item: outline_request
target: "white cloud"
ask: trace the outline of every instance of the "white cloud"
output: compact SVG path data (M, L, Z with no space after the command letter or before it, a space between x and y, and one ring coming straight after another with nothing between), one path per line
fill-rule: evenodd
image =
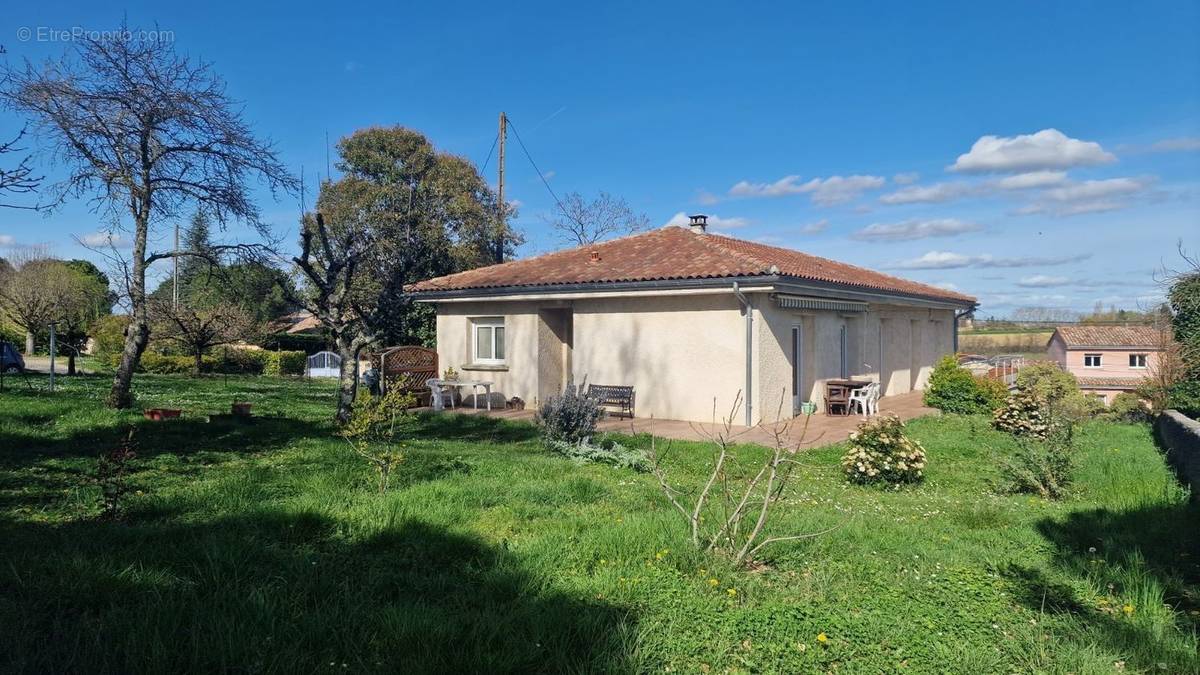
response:
M707 206L713 205L719 202L719 198L715 195L705 190L700 190L697 197L697 200L699 204Z
M975 190L974 186L961 182L947 182L945 183L936 183L925 186L909 186L880 197L879 201L885 204L897 205L915 203L940 203L963 197L971 193Z
M553 179L556 175L556 171L552 170L548 170L541 175L547 181Z
M826 230L829 226L829 222L826 218L821 220L806 224L800 228L800 233L809 235L817 234Z
M959 156L949 170L971 173L1008 172L1028 172L1044 170L1058 170L1081 166L1091 166L1110 163L1117 159L1114 155L1104 150L1098 143L1070 138L1058 130L1050 128L1032 134L1003 137L991 135L983 136L976 141L969 152Z
M1200 151L1200 137L1181 137L1179 138L1165 139L1152 144L1149 149L1153 152Z
M953 236L982 229L981 225L952 218L943 219L911 220L895 223L874 223L854 233L851 238L864 241L904 241L935 237Z
M932 283L931 285L936 287L951 291L959 291L960 287L956 284L952 282L946 281Z
M1061 276L1043 275L1039 274L1022 278L1017 283L1018 286L1030 288L1041 288L1056 287L1070 285L1072 281L1067 277Z
M80 236L80 242L86 246L96 248L104 247L105 248L128 248L133 244L119 233L100 232L96 232Z
M730 196L747 197L777 197L800 194L810 194L813 203L823 206L829 206L848 202L858 197L865 191L882 187L887 180L879 176L859 175L843 176L837 175L826 178L814 178L801 184L799 175L788 175L772 183L751 183L747 181L740 181L729 189Z
M747 218L739 217L723 218L719 216L711 214L707 216L707 225L712 229L735 229L747 226L751 223ZM687 213L681 211L677 213L670 219L666 222L664 226L688 226L690 222L690 218Z
M990 254L972 255L939 251L931 251L919 257L894 263L891 267L899 269L955 269L971 267L980 268L1011 268L1045 266L1051 266L1083 261L1091 257L1091 254L1081 254L1068 256L1048 257L1025 256L1021 257L997 257Z
M906 185L914 183L920 178L920 174L916 172L902 172L894 175L892 179L895 184L902 185Z
M996 187L1006 190L1019 190L1051 187L1063 184L1067 178L1067 173L1060 171L1037 171L1018 174L1000 179L995 182Z
M0 235L0 247L11 247L15 245L16 241L14 237L10 235Z
M1082 214L1116 210L1130 206L1127 199L1141 192L1153 182L1150 178L1115 178L1111 179L1068 182L1058 187L1045 190L1040 193L1035 201L1017 210L1017 214L1029 214L1044 213L1062 217Z

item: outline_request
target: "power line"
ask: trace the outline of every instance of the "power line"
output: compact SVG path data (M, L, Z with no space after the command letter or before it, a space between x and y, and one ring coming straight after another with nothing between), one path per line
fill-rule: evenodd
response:
M486 159L479 171L480 175L481 174L485 173L488 165L498 142L499 138L499 134L497 134L489 151Z
M507 124L512 129L517 140L525 155L546 188L554 200L561 212L568 218L581 227L586 227L579 219L567 211L532 158L510 117Z

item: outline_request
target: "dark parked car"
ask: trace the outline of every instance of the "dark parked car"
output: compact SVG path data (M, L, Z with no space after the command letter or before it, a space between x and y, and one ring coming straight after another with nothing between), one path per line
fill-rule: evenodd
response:
M8 342L0 341L0 370L6 373L19 373L24 371L25 367L24 360L13 344Z

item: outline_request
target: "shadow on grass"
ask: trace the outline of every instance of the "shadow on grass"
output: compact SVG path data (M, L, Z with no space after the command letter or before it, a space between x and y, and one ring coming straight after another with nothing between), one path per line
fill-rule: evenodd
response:
M336 672L604 672L637 670L630 659L634 617L627 611L602 602L570 597L524 568L516 555L473 536L410 520L351 541L337 523L320 514L263 512L199 523L139 519L137 513L129 524L82 522L57 527L0 521L0 538L6 542L0 569L0 626L5 626L7 648L0 654L0 669L9 672L195 672L199 671Z
M186 417L158 422L137 418L130 424L111 424L79 430L62 436L50 436L0 430L0 468L12 468L49 458L96 457L105 451L114 448L126 435L132 425L139 457L146 458L160 454L183 455L200 451L252 453L278 447L298 438L312 436L327 436L333 431L330 425L281 417L253 417L246 421L220 420L208 422L201 418Z
M1117 511L1102 509L1073 512L1061 519L1047 518L1038 523L1037 530L1053 546L1052 569L1042 570L1014 565L1003 572L1015 586L1017 599L1036 611L1074 615L1103 635L1106 646L1128 656L1134 665L1151 671L1166 663L1169 672L1200 672L1200 657L1195 648L1195 636L1200 630L1200 617L1192 613L1200 608L1200 505L1192 503ZM1162 601L1174 610L1175 639L1169 639L1153 626L1125 615L1122 607L1099 603L1092 597L1080 598L1077 588L1095 587L1102 595L1111 583L1111 594L1137 597L1140 591L1162 591Z
M485 442L496 443L518 443L535 439L538 435L537 427L528 422L499 419L482 414L428 413L419 413L411 429L410 435L418 438Z

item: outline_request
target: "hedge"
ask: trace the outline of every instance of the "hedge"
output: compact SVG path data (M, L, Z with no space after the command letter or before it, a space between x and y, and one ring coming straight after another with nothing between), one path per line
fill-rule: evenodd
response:
M303 351L265 351L266 357L263 371L264 375L276 376L291 375L304 375L307 361L307 354Z
M301 351L289 351L271 352L260 350L236 349L231 348L214 355L206 355L202 358L201 373L263 375L273 376L290 375L303 375L306 364L306 354ZM158 374L188 374L193 372L195 357L187 355L164 355L153 352L146 352L142 357L139 368L139 372Z

